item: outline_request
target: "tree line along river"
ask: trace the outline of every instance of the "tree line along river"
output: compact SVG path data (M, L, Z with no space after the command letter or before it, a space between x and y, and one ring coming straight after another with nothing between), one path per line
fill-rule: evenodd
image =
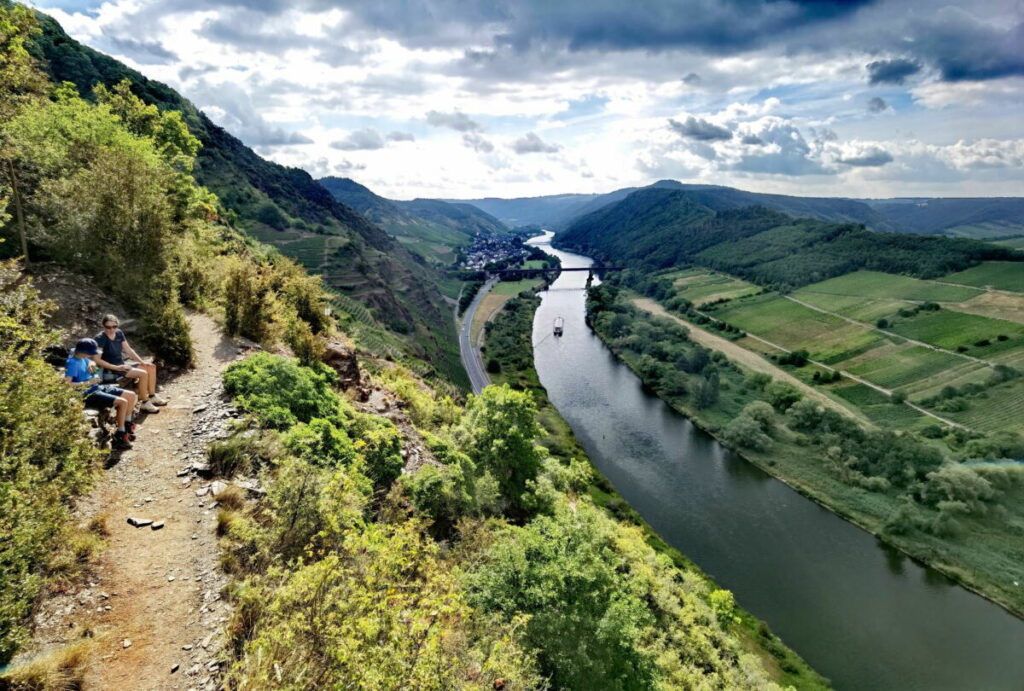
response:
M661 536L734 594L741 605L768 623L772 630L839 689L962 689L979 690L1024 689L1024 621L915 562L733 454L657 398L644 391L638 378L612 354L584 322L586 272L563 273L544 293L535 317L533 336L536 369L550 399L574 431L594 464ZM590 266L590 258L551 248L550 233L529 241L561 259L565 267ZM563 320L564 335L553 336L553 323L560 316Z

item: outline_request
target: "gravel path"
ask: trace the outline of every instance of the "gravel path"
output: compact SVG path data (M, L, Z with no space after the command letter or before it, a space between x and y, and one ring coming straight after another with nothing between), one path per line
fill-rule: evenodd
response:
M227 435L226 424L235 413L223 396L220 373L240 352L205 314L189 316L197 357L196 368L181 374L165 385L161 393L171 402L158 413L140 420L134 449L115 457L90 494L78 504L80 517L103 516L110 536L87 585L44 601L37 614L35 644L29 652L39 653L92 634L97 642L85 680L85 689L210 689L217 688L221 634L231 611L220 595L227 579L220 567L216 534L216 513L208 481L189 469L192 463L202 463L209 440ZM155 522L138 528L128 524L131 517Z

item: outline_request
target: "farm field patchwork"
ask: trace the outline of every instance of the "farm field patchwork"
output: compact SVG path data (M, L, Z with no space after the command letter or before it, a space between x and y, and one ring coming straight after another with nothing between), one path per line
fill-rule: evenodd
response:
M859 409L873 424L886 429L906 429L911 428L930 419L918 411L908 406L900 404L894 404L888 396L872 388L860 383L850 383L844 379L842 384L830 388L832 393Z
M879 319L898 312L901 308L912 307L914 303L906 301L816 292L809 289L802 289L791 294L796 298L820 308L854 319L865 322L872 323Z
M1024 324L1024 294L1020 295L998 292L986 292L964 302L944 305L958 311L999 319L1011 321Z
M961 358L921 346L911 345L899 349L883 357L870 360L849 368L851 372L887 389L896 390L923 379L930 378L963 362Z
M835 316L824 314L774 294L766 294L734 301L710 312L713 316L770 341L790 350L806 349L813 359L824 361L828 364L851 357L856 353L884 344L884 339L870 329L847 322Z
M985 359L996 354L1019 348L1024 348L1024 325L1012 322L945 309L919 313L912 317L895 319L888 329L903 336L950 350L965 348L968 355Z
M964 356L970 356L1024 370L1024 297L891 275L863 271L808 286L793 293L793 297L832 314L824 314L774 293L747 296L704 308L704 313L740 328L750 335L737 340L736 345L771 357L779 352L752 337L758 336L789 350L807 349L811 358L887 390L901 393L917 404L939 395L947 387L963 387L970 384L991 388L992 367ZM973 395L964 410L932 401L928 407L940 415L980 431L1024 428L1024 390L1024 378L1000 385L997 392ZM825 394L844 403L879 426L890 429L918 429L936 422L911 408L892 404L884 393L845 379L820 387ZM920 310L911 316L900 316L900 310L914 309L924 302L941 303L939 310ZM793 372L806 381L813 373L813 365ZM676 272L674 278L683 280L699 275L699 271ZM889 322L885 333L873 326L882 317ZM941 351L903 339L911 339L945 349ZM856 324L846 321L844 317L865 323Z
M894 300L949 302L962 302L980 294L978 289L965 286L951 286L910 277L871 271L859 271L806 286L803 290L811 292ZM1024 270L1024 264L1020 264L1021 269Z
M760 288L743 280L719 273L701 269L689 269L681 271L673 271L661 276L672 281L679 291L679 295L699 306L722 298L733 299L754 294L760 291Z
M979 265L966 270L945 276L940 280L972 286L990 286L995 289L1024 292L1024 262L984 262Z
M1019 249L1024 249L1024 237L1016 237L1007 239L994 241L992 244Z

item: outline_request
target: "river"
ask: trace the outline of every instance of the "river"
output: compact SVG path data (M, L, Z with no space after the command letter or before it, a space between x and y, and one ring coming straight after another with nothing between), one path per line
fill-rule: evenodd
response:
M657 398L644 392L637 377L616 359L584 322L585 272L563 273L545 293L535 318L533 337L536 369L551 401L570 425L592 460L618 491L662 537L733 593L745 608L768 623L778 635L839 689L1024 690L1024 621L880 543L874 536L837 516L733 454ZM561 259L563 267L590 266L590 258L550 248L550 234L529 241ZM553 337L553 321L563 316L565 336Z

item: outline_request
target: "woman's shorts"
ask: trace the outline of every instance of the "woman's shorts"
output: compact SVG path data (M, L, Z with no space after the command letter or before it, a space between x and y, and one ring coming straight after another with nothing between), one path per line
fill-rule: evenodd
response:
M104 409L113 406L117 399L127 392L123 389L114 386L104 385L100 385L91 393L86 396L85 401L86 407L98 409Z

